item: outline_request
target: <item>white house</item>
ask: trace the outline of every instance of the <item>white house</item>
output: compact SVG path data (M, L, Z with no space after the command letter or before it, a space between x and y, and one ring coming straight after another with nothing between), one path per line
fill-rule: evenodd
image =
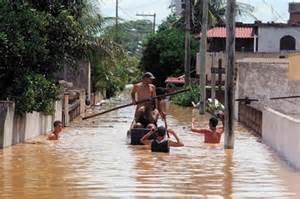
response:
M275 24L269 23L271 24L259 24L258 27L258 43L257 47L258 47L257 51L260 52L265 52L270 53L284 51L300 51L300 25L292 24Z

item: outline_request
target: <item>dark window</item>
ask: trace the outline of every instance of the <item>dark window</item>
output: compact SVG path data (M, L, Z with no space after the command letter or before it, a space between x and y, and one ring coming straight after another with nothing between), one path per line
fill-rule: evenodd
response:
M280 50L296 50L296 39L293 37L289 35L287 36L285 36L280 39Z

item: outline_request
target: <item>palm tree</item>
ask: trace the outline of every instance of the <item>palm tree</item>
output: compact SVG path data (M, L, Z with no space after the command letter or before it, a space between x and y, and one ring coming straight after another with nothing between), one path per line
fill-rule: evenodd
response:
M209 12L208 21L208 25L211 27L216 25L217 24L225 24L226 4L227 0L209 0L209 7L208 14ZM200 0L192 0L193 12L193 18L192 16L193 22L193 32L200 32L201 28L202 10L202 1ZM240 16L245 16L250 17L255 19L257 18L253 15L254 7L248 4L240 2L238 2L237 5L237 15Z

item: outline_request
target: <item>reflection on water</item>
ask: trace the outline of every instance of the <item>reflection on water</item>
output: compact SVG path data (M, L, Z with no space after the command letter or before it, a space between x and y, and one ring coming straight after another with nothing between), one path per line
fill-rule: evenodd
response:
M223 149L223 144L217 145L204 145L202 135L193 134L189 129L192 116L196 116L202 127L207 125L208 116L201 116L189 109L170 106L169 127L174 128L187 147L182 148L172 148L170 154L161 154L151 153L146 146L134 146L126 145L126 132L131 122L134 107L117 111L88 121L74 122L70 128L65 129L60 140L55 142L44 141L38 144L22 144L0 151L0 198L15 199L71 198L75 199L112 197L131 198L157 197L180 198L299 198L299 188L300 175L288 167L274 156L272 151L241 126L237 126L236 144L234 151Z

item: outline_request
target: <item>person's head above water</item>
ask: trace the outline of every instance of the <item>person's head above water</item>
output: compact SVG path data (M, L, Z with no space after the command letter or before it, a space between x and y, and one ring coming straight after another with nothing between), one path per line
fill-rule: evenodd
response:
M142 81L146 83L150 83L155 79L154 75L150 72L145 72L147 73L144 73L142 77Z
M156 131L156 135L161 138L164 138L166 134L166 128L162 126L159 126Z
M55 133L56 132L60 132L62 130L63 126L62 122L60 121L55 121L53 124Z
M215 129L217 127L218 123L218 119L214 117L211 117L209 121L209 126L211 129Z

